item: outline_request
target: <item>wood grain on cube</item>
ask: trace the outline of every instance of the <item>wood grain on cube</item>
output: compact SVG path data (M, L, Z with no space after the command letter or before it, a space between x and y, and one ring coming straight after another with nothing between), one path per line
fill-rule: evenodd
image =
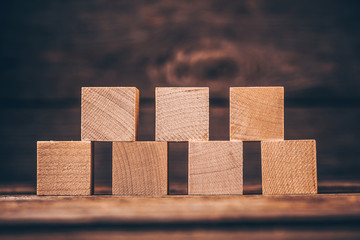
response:
M99 141L136 141L139 107L139 92L137 88L133 87L83 87L82 92L81 119L81 136L82 140Z
M284 139L284 87L234 87L230 89L230 139L233 140L253 141L270 140L280 140Z
M188 194L207 194L211 195L222 194L243 194L243 145L242 141L202 141L197 142L189 142L189 154L188 187Z
M317 193L317 177L316 154L316 144L315 140L288 140L284 141L265 141L261 142L262 174L262 180L263 194L267 195L270 194L313 194Z
M92 192L92 169L93 165L92 154L92 143L88 142L70 141L66 142L44 141L37 142L37 195L90 195Z
M156 141L178 141L201 140L209 140L209 89L205 87L199 88L189 88L179 87L177 88L156 88L156 92L155 96L156 100L156 132L155 137Z
M115 195L166 195L168 191L168 166L167 151L168 147L166 142L113 142L113 186L112 193Z

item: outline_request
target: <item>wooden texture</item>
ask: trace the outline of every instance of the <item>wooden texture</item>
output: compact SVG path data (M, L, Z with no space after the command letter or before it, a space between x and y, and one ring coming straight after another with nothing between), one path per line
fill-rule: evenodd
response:
M92 192L92 146L91 142L80 142L70 141L66 142L64 141L60 142L50 141L46 142L40 140L37 144L37 195L90 195Z
M287 140L285 141L265 141L261 142L262 181L263 191L263 195L276 194L313 194L317 193L317 175L316 152L316 144L315 140Z
M107 223L128 224L165 224L186 223L193 224L210 223L217 224L221 223L228 224L233 223L242 224L258 222L264 223L279 222L295 223L304 222L320 222L324 223L335 221L342 222L360 220L360 193L350 194L327 194L292 196L273 196L253 195L231 196L182 196L148 197L102 196L60 197L50 196L42 197L31 195L12 195L0 196L0 223L9 225L25 223L40 224L86 224Z
M153 88L159 86L209 86L211 97L228 97L227 89L231 86L285 86L289 96L338 98L345 97L359 98L358 67L360 63L358 44L360 40L360 34L358 30L360 26L359 5L357 1L295 1L290 2L286 0L229 1L225 5L222 0L201 1L194 4L190 1L159 0L151 3L144 0L120 2L93 0L82 2L55 0L40 4L30 4L25 0L18 0L17 4L11 3L4 5L1 10L3 33L2 42L3 48L0 56L1 64L0 79L8 79L0 82L0 92L1 100L19 98L26 100L44 98L49 99L78 98L81 86L135 86L141 89L142 96L149 98L153 96ZM27 87L30 80L33 87Z
M259 195L231 196L182 196L148 197L102 196L70 197L33 196L36 189L30 186L14 185L0 185L0 193L9 195L0 196L0 239L135 239L251 239L359 239L360 233L358 226L360 219L360 183L326 182L319 185L319 189L328 185L330 192L347 192L347 194L331 194L284 196L263 196Z
M284 139L284 87L232 87L230 90L230 139L233 140L253 141L270 140L275 140Z
M110 229L80 229L76 231L65 231L57 230L50 233L45 231L33 231L30 233L17 232L13 233L0 233L1 240L25 240L36 240L43 239L64 240L68 239L95 240L107 239L110 240L141 240L145 239L150 240L167 240L165 239L181 240L185 239L190 240L197 240L201 239L208 240L216 240L220 239L235 240L241 239L254 240L261 240L265 239L274 240L282 240L286 239L299 240L307 239L308 240L337 240L341 239L352 240L358 240L360 237L360 232L352 229L329 230L323 231L325 230L308 229L304 230L292 229L284 229L280 227L269 229L262 229L255 231L251 229L247 230L239 229L240 230L208 229L193 229L189 230L179 229L175 231L163 230L149 230L139 231L139 229L128 230Z
M156 121L155 137L156 141L178 141L201 140L209 140L209 88L183 88L156 88L155 98L156 104L156 114L155 123Z
M231 194L243 194L243 141L208 141L206 142L189 142L189 155L188 186L188 194L191 195L195 194L208 195Z
M137 134L139 107L139 92L137 88L133 87L82 87L81 120L81 140L100 141L135 141Z
M115 195L166 195L168 191L168 170L167 147L167 142L113 142L113 175L112 182L113 186L112 193Z

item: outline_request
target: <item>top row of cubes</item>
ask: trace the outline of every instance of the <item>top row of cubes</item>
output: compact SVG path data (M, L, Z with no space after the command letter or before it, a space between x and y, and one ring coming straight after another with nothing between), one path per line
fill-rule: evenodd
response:
M139 110L139 90L134 87L83 87L82 92L81 119L81 137L83 141L136 141ZM155 141L209 141L209 88L205 87L161 87L155 89L155 101L156 105L155 114ZM284 140L284 87L231 87L230 92L230 140L256 141L267 140Z

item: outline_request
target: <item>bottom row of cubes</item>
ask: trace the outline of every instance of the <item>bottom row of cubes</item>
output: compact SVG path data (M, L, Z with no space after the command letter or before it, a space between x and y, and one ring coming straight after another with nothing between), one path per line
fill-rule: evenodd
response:
M93 146L91 142L71 141L39 141L37 147L37 195L91 195L93 190ZM168 142L113 142L112 194L117 195L168 195ZM261 141L262 183L263 194L313 194L317 192L316 144L315 140L281 140L277 141ZM189 142L188 177L188 195L217 195L230 194L239 195L243 194L243 141L200 141L198 142Z

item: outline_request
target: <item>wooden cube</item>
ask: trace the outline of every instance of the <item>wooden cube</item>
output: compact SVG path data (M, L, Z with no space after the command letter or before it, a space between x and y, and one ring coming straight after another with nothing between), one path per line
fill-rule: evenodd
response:
M168 147L166 142L113 142L113 186L112 193L115 195L167 195L168 189L168 166L167 151Z
M156 88L155 98L156 100L156 130L155 137L156 141L178 141L201 140L209 140L209 89L205 87L203 88L189 88L177 87L175 88Z
M88 195L92 194L93 187L92 186L92 171L93 167L92 152L92 142L66 141L39 141L37 144L37 195Z
M262 174L262 186L264 195L279 194L313 194L317 193L317 178L316 155L316 144L315 140L287 140L285 141L265 141L261 142Z
M82 94L81 117L81 140L98 141L136 141L139 108L139 92L137 88L133 87L82 87Z
M233 140L253 141L270 140L284 140L284 87L234 87L230 89L230 139Z
M201 142L189 142L189 155L188 186L188 194L190 195L194 194L209 195L232 194L243 194L243 145L242 141L205 141Z

